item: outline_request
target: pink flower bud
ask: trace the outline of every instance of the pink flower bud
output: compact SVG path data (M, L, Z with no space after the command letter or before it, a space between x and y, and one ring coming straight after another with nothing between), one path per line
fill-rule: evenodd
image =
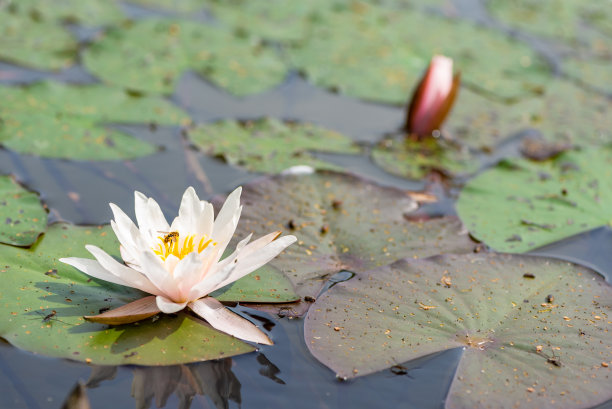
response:
M413 94L408 110L405 126L405 131L418 137L423 137L431 135L435 130L439 130L446 117L450 111L457 95L460 83L460 74L453 75L453 63L452 59L441 55L436 55L432 59L428 68Z

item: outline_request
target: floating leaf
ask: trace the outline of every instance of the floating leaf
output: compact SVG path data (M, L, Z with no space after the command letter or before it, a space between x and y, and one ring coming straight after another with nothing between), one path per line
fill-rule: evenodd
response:
M112 23L125 18L119 6L115 1L103 0L90 0L86 1L78 0L53 0L52 2L44 0L9 0L7 7L8 11L12 14L18 14L22 16L29 16L34 21L38 22L43 21L77 23L90 26L97 26Z
M140 123L179 124L188 121L187 115L168 102L160 98L133 96L123 91L98 85L72 86L49 82L44 82L24 88L8 87L1 87L3 97L0 102L3 118L0 128L0 144L19 152L47 157L89 160L105 160L131 158L149 155L155 151L155 147L147 143L117 131L104 127L103 123Z
M527 130L537 130L545 140L580 145L608 143L612 138L612 117L606 113L612 109L612 102L607 98L585 90L567 81L557 80L550 82L540 95L529 98L510 104L506 104L489 99L464 88L459 93L457 102L443 128L445 134L457 143L466 145L471 148L489 151L505 139L519 132Z
M463 74L463 82L489 93L505 98L523 97L531 94L542 86L547 80L548 70L538 56L527 46L507 38L499 33L464 22L454 21L409 10L398 11L359 3L359 6L326 15L327 24L320 23L314 26L306 39L289 50L294 62L316 84L361 98L392 103L404 103L421 73L427 66L432 54L443 54L453 58L457 67ZM413 41L418 36L420 41Z
M296 293L303 297L316 297L331 276L342 270L358 272L382 265L402 257L424 257L445 252L456 253L472 251L474 244L463 231L456 218L443 218L414 222L408 221L405 217L417 208L416 202L410 198L407 191L378 185L356 176L328 171L320 171L313 174L300 175L286 174L261 179L243 187L242 202L244 207L237 231L237 238L253 232L255 236L276 228L296 236L298 241L269 263L286 274L295 287Z
M139 299L147 295L135 289L95 280L73 268L58 261L60 257L70 256L91 257L84 248L85 243L95 244L116 257L119 255L119 245L110 227L80 227L63 224L55 224L50 226L44 237L30 249L22 249L10 246L0 246L0 274L4 281L0 293L0 335L16 346L33 352L107 365L131 364L150 365L166 365L220 358L252 351L253 347L208 326L204 321L184 312L176 316L164 315L133 324L111 327L84 321L83 316L94 315ZM260 294L259 290L251 291L257 281L242 280L234 283L233 293L241 296L236 297L220 295L219 299L239 301L277 302L277 294ZM281 298L281 301L295 300L295 297ZM265 272L257 271L253 273L263 276Z
M612 309L608 301L612 295L612 289L603 278L590 270L564 261L528 256L496 254L475 254L471 255L445 255L423 260L404 259L336 285L314 303L305 321L305 341L314 356L342 377L361 376L440 351L455 348L465 348L446 401L445 408L541 408L559 405L564 408L586 408L612 398L609 382L612 365L612 342L610 338Z
M204 9L206 1L204 0L172 0L170 1L166 0L127 0L131 3L139 4L146 7L150 7L154 8L163 9L174 12L185 13L190 13L198 11Z
M335 166L311 156L310 151L342 153L356 153L360 152L351 139L339 133L309 124L282 122L277 120L264 118L256 121L241 122L230 120L221 121L213 124L200 126L189 133L190 139L201 149L210 154L223 157L225 161L231 164L244 166L251 171L274 173L295 165L308 165L319 168L335 168Z
M612 59L608 58L606 59L567 59L564 63L563 67L565 72L570 76L596 89L599 89L609 94L612 90L609 84L612 79Z
M478 169L479 163L469 150L434 138L428 138L421 141L399 138L389 139L384 140L371 151L374 162L390 173L414 179L421 178L433 170L451 174L464 174L474 172Z
M234 29L254 34L269 39L281 41L292 41L301 39L306 35L310 24L316 24L316 20L320 18L321 14L330 12L334 5L338 6L339 1L329 0L314 0L299 2L289 2L282 0L208 0L207 3L215 17L219 19Z
M45 70L59 70L74 64L77 52L77 43L70 33L60 26L48 21L38 21L30 16L11 13L11 7L0 7L0 35L2 42L0 49L0 59L33 68Z
M220 27L209 26L187 21L176 21L148 19L128 24L122 27L109 30L86 50L83 56L86 67L106 82L141 91L167 94L172 93L177 80L187 70L195 70L217 85L237 95L246 95L263 91L282 82L287 72L287 67L274 50L257 39L240 35Z
M41 203L37 194L26 190L14 181L12 177L4 176L0 176L0 243L22 246L28 246L35 242L39 235L46 229L47 221L47 214Z
M525 160L506 161L470 180L462 191L457 204L457 211L473 236L499 251L514 252L525 252L593 228L610 224L612 216L612 147L567 152L548 162L536 163Z

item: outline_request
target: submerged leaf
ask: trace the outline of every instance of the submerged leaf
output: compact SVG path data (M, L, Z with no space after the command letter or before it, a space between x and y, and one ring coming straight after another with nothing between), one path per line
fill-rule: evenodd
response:
M28 246L34 243L40 234L45 231L47 223L47 213L41 204L39 196L35 193L28 191L15 182L13 178L8 176L0 176L0 243L10 244L20 246Z
M472 255L444 255L422 260L405 259L368 272L345 283L338 284L318 299L309 311L305 324L306 343L314 356L342 377L361 376L440 351L455 348L465 348L446 401L445 408L543 408L557 404L564 408L586 408L612 398L609 386L612 361L612 341L609 336L612 311L609 302L612 290L602 277L590 270L567 262L539 257L497 254L476 254ZM448 285L440 285L443 277L452 278Z
M496 250L510 252L524 252L600 226L609 225L612 218L612 147L607 147L566 152L550 161L536 163L525 160L516 160L504 162L470 180L461 192L457 205L459 215L474 236Z
M45 157L91 160L105 160L131 158L146 156L154 152L156 147L103 125L113 123L133 123L180 124L188 121L187 114L161 98L136 96L131 95L121 90L98 85L72 86L49 82L43 82L23 88L9 87L0 87L3 97L0 104L3 116L0 126L0 143L4 146L21 153L33 154Z
M228 120L208 125L202 125L189 133L189 137L199 148L212 155L222 156L228 163L243 166L252 171L275 173L294 165L308 165L319 168L334 168L335 166L314 157L310 151L341 153L356 153L360 152L351 139L339 133L309 124L282 122L277 120L264 118L256 121L241 122Z
M5 245L0 246L0 275L3 281L0 297L3 301L0 307L0 335L15 346L41 354L107 365L131 364L150 365L167 365L220 358L253 351L253 347L212 328L202 320L184 312L175 315L162 315L133 324L111 327L86 321L83 317L99 314L147 296L138 290L93 279L74 268L59 262L58 258L68 255L82 257L88 256L84 243L97 245L115 257L120 256L118 243L110 227L80 227L63 224L53 224L37 244L28 250ZM245 281L244 287L240 284L245 278L234 283L234 294L241 294L238 298L220 294L219 299L238 301L278 301L276 292L267 296L269 289L251 291L259 281ZM282 288L277 290L282 301L294 301L296 296L284 297ZM266 272L257 271L251 275L265 276Z
M453 217L438 218L422 221L409 221L406 217L418 207L407 191L381 186L356 176L328 171L320 171L312 174L283 174L258 180L243 187L242 200L244 208L237 230L237 238L253 232L255 236L275 228L296 236L299 240L274 259L269 264L285 273L294 286L297 294L306 299L314 299L332 276L344 269L356 273L406 257L424 257L445 252L456 253L472 251L474 244L462 230L461 224ZM270 198L283 198L276 201Z

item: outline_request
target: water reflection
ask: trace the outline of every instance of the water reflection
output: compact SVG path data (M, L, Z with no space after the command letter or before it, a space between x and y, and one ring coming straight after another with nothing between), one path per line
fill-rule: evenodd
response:
M178 409L189 409L196 396L206 397L218 409L228 409L230 400L241 405L241 385L232 370L232 358L227 358L222 360L208 361L190 364L161 367L130 367L133 375L131 394L135 401L135 408L140 409L150 408L153 401L158 409L165 407L170 397L175 394L178 401ZM97 388L101 383L114 379L119 367L109 366L94 366L86 384L86 388Z

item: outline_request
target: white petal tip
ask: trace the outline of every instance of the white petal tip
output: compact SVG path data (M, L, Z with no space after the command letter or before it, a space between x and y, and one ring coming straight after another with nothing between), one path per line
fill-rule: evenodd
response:
M313 174L315 171L313 167L305 165L298 165L286 169L281 172L281 174L286 175L306 175Z

